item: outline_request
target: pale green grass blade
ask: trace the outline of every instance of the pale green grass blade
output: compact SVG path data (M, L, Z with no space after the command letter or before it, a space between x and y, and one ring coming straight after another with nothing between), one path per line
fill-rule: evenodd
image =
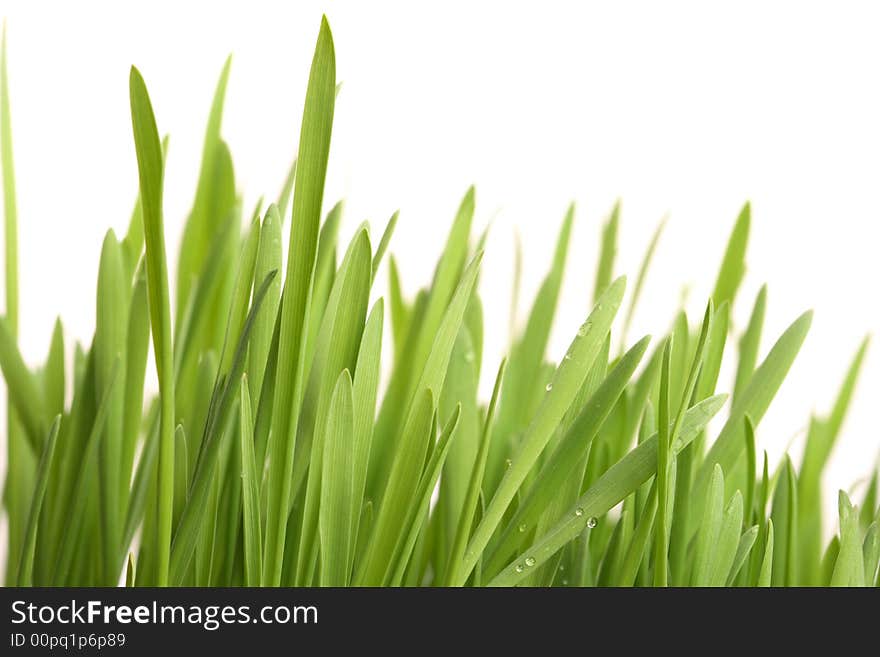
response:
M367 487L370 494L378 495L380 484L388 475L387 468L391 463L399 426L405 422L405 414L415 396L421 392L418 380L432 354L436 337L458 288L467 274L462 272L471 269L476 257L466 266L468 251L468 243L475 205L475 192L472 186L467 191L460 204L443 252L438 262L417 332L408 331L407 342L412 344L407 367L395 367L390 378L387 392L382 402L376 426L372 461L379 467L371 467ZM435 395L439 398L441 386L434 388Z
M182 425L178 425L175 430L175 461L174 484L173 525L176 526L186 502L187 495L188 475L189 470L188 463L188 456L186 436Z
M743 437L745 415L748 414L757 427L788 372L808 332L813 314L810 310L799 317L781 336L754 374L736 405L732 409L728 419L709 451L696 477L693 490L693 498L696 502L703 499L714 464L720 464L725 472L732 472L745 448ZM692 518L699 517L702 511L699 503L691 506Z
M774 528L772 518L767 522L767 535L763 557L757 581L755 586L762 587L770 587L772 583L772 576L774 545Z
M145 437L142 451L136 469L129 497L123 533L122 547L127 551L143 518L150 486L150 481L155 470L156 461L158 457L159 437L159 413L153 412L152 419L147 422L148 427Z
M744 419L746 447L746 485L744 495L744 501L745 519L747 523L753 522L754 500L756 484L756 442L753 425L749 416L747 414ZM763 508L758 512L758 516L763 517Z
M708 338L705 357L697 388L697 398L704 398L715 393L726 343L729 325L729 304L724 303L717 307L712 320L712 328Z
M597 302L599 298L611 284L617 247L617 237L619 224L620 202L614 204L609 220L604 225L602 230L600 251L592 301Z
M512 349L509 361L509 373L502 393L495 432L493 436L487 468L485 490L488 495L494 492L503 473L502 464L509 455L507 437L525 428L533 412L532 403L536 390L542 393L543 389L539 376L543 364L563 277L574 217L574 207L570 206L563 221L556 244L551 268L544 279L536 296L522 336Z
M281 277L276 275L266 294L263 313L254 326L248 355L249 361L247 369L253 407L256 407L261 394L280 299L281 285ZM281 218L276 207L272 204L268 209L262 223L253 280L262 282L271 271L282 271Z
M167 585L170 554L173 493L174 433L174 386L171 333L171 315L167 265L163 232L162 196L163 178L163 159L154 114L144 81L137 69L132 66L130 78L130 94L133 130L139 170L141 204L143 209L147 268L147 284L156 367L158 373L161 405L160 421L158 502L158 525L156 552L158 569L156 583L161 586Z
M236 405L234 400L238 397L241 378L251 330L258 316L263 300L277 272L270 272L257 291L234 352L229 371L219 376L215 388L216 404L212 404L203 434L202 441L188 493L187 502L175 531L170 564L170 582L179 586L188 571L205 518L205 513L213 487L213 483L221 453L223 438Z
M777 482L773 500L771 518L776 529L773 552L772 581L772 586L796 586L797 524L797 485L794 472L790 459L786 456Z
M15 175L14 169L7 61L7 48L6 25L4 20L0 56L0 168L2 176L4 207L5 281L5 313L13 339L17 337L19 316L18 259L18 226Z
M293 492L297 494L307 476L297 569L297 584L306 585L308 575L314 568L319 554L316 544L318 534L319 510L323 487L322 482L324 442L331 399L341 371L354 371L366 315L371 277L371 249L367 230L363 228L357 232L348 249L330 295L321 325L300 414L293 472Z
M866 528L871 524L875 511L880 512L877 502L878 492L878 488L880 488L880 468L875 464L874 472L866 489L861 507L861 513L860 518L862 526Z
M122 464L119 495L124 502L124 508L127 512L130 496L131 477L134 465L137 442L143 417L144 391L150 336L150 324L145 270L141 270L137 276L131 295L127 324L124 405L122 433Z
M714 551L719 541L723 517L724 475L721 466L716 464L714 468L703 510L702 519L697 534L697 543L694 558L691 585L701 587L709 586L711 582Z
M322 586L347 586L350 581L353 546L352 542L353 530L360 511L354 488L354 475L355 461L352 440L354 426L352 390L352 381L348 370L343 370L334 388L327 412L323 440L324 452L321 464L322 470L319 515L318 522L321 551L320 582Z
M372 277L375 279L376 274L389 245L398 221L399 215L399 211L395 211L390 218L383 232L373 257L372 266Z
M394 558L398 563L388 583L392 586L399 586L403 579L404 572L409 562L417 540L422 534L432 495L436 485L453 440L457 433L460 417L460 408L456 407L437 441L429 460L424 469L418 490L411 505L406 524L408 528L400 547L396 549Z
M880 564L880 523L875 522L870 525L865 533L865 538L863 543L864 563L864 581L866 586L876 586L878 581L878 564Z
M302 122L294 188L291 236L283 298L282 317L271 441L272 458L270 462L263 584L276 585L280 584L288 515L297 425L303 385L303 340L306 322L309 292L311 288L328 156L335 98L335 52L329 25L323 17L310 73Z
M107 387L115 363L121 363L119 379L124 381L126 357L125 351L128 313L128 286L124 272L122 249L112 230L106 234L102 249L98 277L95 338L96 385L99 397L106 390L110 391L108 418L99 448L99 462L102 542L104 561L102 582L109 586L116 585L122 562L118 561L119 545L122 535L123 512L120 495L123 443L124 386Z
M57 318L53 329L49 351L42 374L42 384L45 401L45 412L52 417L65 412L65 359L63 329L60 318Z
M378 506L369 542L359 569L353 581L356 586L378 586L383 583L390 565L389 561L402 529L411 497L415 492L424 461L427 444L432 437L430 433L434 411L434 402L431 388L425 388L414 404L402 433L406 443L413 447L397 453L386 488Z
M315 265L313 286L310 298L310 322L307 328L306 345L306 370L310 367L319 331L322 325L329 297L335 281L337 262L337 246L339 225L341 221L344 204L340 201L331 209L322 225L319 235Z
M853 506L845 492L839 491L839 497L840 541L839 550L830 581L830 586L860 587L865 585L864 559L862 549L862 538L858 518L858 508Z
M279 215L283 225L283 219L286 215L288 207L294 188L297 164L297 160L295 158L289 169L278 198L277 204Z
M446 584L450 586L460 586L464 584L460 575L461 564L470 535L479 500L482 483L489 451L490 439L501 389L505 374L507 361L503 359L500 363L483 427L478 454L475 460L467 492L459 516L457 529L450 553Z
M837 440L854 392L855 386L866 356L870 338L865 338L853 358L847 371L829 415L824 418L815 417L811 421L800 469L798 493L800 505L799 530L799 552L801 576L805 585L818 585L817 577L821 546L822 523L821 500L821 479L827 462Z
M708 586L720 587L725 586L736 558L739 545L743 519L743 501L742 494L737 490L725 508L722 517L717 537L717 542L713 545L708 576Z
M461 573L462 577L468 576L502 520L504 514L527 475L531 471L581 386L591 365L601 349L620 304L625 288L625 278L620 277L600 298L593 311L581 327L553 378L547 385L547 393L525 434L519 448L488 505L482 521L475 531L464 557L464 566Z
M177 292L178 316L182 308L186 308L193 282L197 279L208 256L209 246L211 242L212 223L224 219L223 210L217 207L222 198L217 192L218 184L222 184L218 174L219 160L219 153L223 147L220 134L226 91L231 64L231 55L225 62L215 89L206 129L195 199L183 232L178 264Z
M442 482L433 511L436 542L431 548L437 559L444 558L449 552L458 524L458 518L465 500L473 467L479 450L482 419L478 403L478 390L479 378L476 353L470 329L464 325L458 335L453 349L439 402L438 411L440 417L450 417L457 408L461 408L456 440L452 444L442 472ZM439 571L436 576L439 581L445 578L445 573ZM447 564L440 562L436 569L445 569Z
M727 587L733 586L749 557L758 537L759 529L759 525L753 525L746 530L740 538L737 548L726 582Z
M745 203L736 221L727 245L716 281L712 299L716 307L720 307L726 301L731 307L745 272L745 256L750 227L751 215L750 203Z
M7 317L0 317L0 366L7 384L10 405L15 411L22 424L30 446L34 453L40 453L46 425L46 413L43 406L43 396L36 380L24 362L16 344L15 336Z
M391 255L389 259L389 299L392 333L394 344L394 362L398 364L405 344L411 311L404 300L400 282L400 277L395 258Z
M415 428L423 426L415 422L416 416L422 417L424 413L424 391L430 391L432 399L442 389L451 353L473 291L482 255L478 254L466 268L434 336L434 343L415 388L421 396L411 405L405 427L411 427L409 432L404 431L396 442L399 448L392 451L393 458L376 517L374 532L375 546L391 544L399 530L402 513L396 506L404 503L404 499L393 501L396 497L407 498L418 484L427 446L425 439L427 430ZM372 542L361 576L361 582L370 583L381 579L383 566L381 560L383 549L375 547Z
M655 587L666 587L668 578L668 542L667 525L669 521L668 511L670 498L669 492L670 458L672 438L669 425L669 415L670 359L672 342L668 340L665 345L661 368L658 415L659 428L657 446L657 516L655 526L654 559L654 578L653 583Z
M632 536L618 572L617 584L621 586L632 586L635 582L638 571L643 559L654 525L657 507L656 485L652 485L650 492L642 510L640 518Z
M739 356L732 399L734 404L742 393L753 374L757 361L759 347L766 309L767 291L767 286L763 285L760 290L755 302L747 327L739 341Z
M86 521L86 509L91 481L89 475L98 451L100 439L110 410L110 392L114 384L119 367L117 365L97 409L92 426L84 446L79 468L72 483L70 494L64 501L65 512L61 517L64 526L58 544L58 552L54 562L54 568L50 581L63 585L67 584L73 565L74 553L81 539L83 527Z
M664 217L660 222L654 232L641 262L627 312L624 319L621 331L621 343L625 345L629 330L651 263L661 236L668 218Z
M125 586L128 588L135 586L135 581L136 575L134 557L132 553L128 553L126 572Z
M253 286L257 253L260 240L260 224L258 219L254 219L243 245L242 249L234 288L221 352L220 367L221 373L229 370L234 353L232 346L238 342L247 314ZM275 284L276 275L272 275L270 285Z
M44 445L37 472L35 488L32 495L21 556L18 562L18 569L17 586L32 586L34 559L37 537L37 530L44 497L47 486L57 439L61 423L61 416L57 415L53 422Z
M353 447L354 455L353 484L354 498L358 506L362 506L366 484L378 392L381 364L381 354L384 319L384 304L381 297L374 305L368 317L364 328L358 353L353 385ZM360 515L353 526L351 545L356 546L360 536Z
M657 462L657 439L656 434L642 443L604 473L577 501L570 511L546 534L495 577L488 585L495 586L512 586L529 575L529 570L544 563L560 549L588 527L596 525L597 517L603 515L629 495L656 472ZM710 398L693 407L686 415L678 440L672 446L673 452L680 452L708 422L726 401L726 396L720 395Z

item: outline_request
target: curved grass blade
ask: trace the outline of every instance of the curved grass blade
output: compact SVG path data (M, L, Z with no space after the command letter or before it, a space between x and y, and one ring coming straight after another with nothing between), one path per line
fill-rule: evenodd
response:
M501 535L484 569L488 572L496 572L519 545L523 534L534 529L541 514L553 500L567 480L572 476L578 463L585 457L594 439L622 393L646 351L650 338L646 336L628 352L608 375L590 399L586 402L552 455L540 470L531 489L524 497Z
M529 575L533 567L541 565L589 526L595 526L597 517L603 515L629 495L657 472L657 434L643 442L605 472L577 501L572 508L548 533L541 537L490 582L489 586L513 586ZM679 437L672 445L673 452L677 453L687 445L718 411L727 399L724 394L704 400L689 410L685 417Z
M809 310L794 321L778 340L754 374L738 401L731 410L730 416L706 456L694 482L692 500L697 503L691 505L691 519L698 517L703 512L699 501L704 499L710 476L715 464L720 464L725 472L732 472L745 448L743 437L745 415L748 414L757 427L788 372L808 332L813 314ZM697 526L692 522L691 527Z
M489 451L490 439L497 406L506 368L506 360L502 358L496 377L491 398L484 423L479 451L474 464L469 485L459 516L458 524L447 567L447 585L452 586L464 585L460 573L461 563L470 535L479 499Z
M621 277L603 294L593 311L579 330L567 353L547 388L547 394L525 434L519 448L486 509L483 519L475 531L465 554L461 577L467 577L486 547L521 485L534 466L581 386L590 367L601 349L620 304L625 286L625 278Z
M37 472L36 481L26 526L21 556L18 562L19 566L17 586L33 586L33 568L39 518L47 486L57 439L61 423L61 415L57 415L53 422L44 445Z
M216 402L212 407L206 422L199 454L188 493L188 498L176 530L172 547L169 580L175 585L181 585L192 559L209 504L209 499L222 446L222 440L234 409L244 365L250 334L272 280L278 272L271 272L258 289L244 325L231 361L230 370L218 379L215 390Z
M144 81L138 70L132 66L130 78L130 92L132 123L139 170L141 204L144 218L147 271L147 286L161 407L158 470L158 525L156 551L157 565L157 584L164 587L168 582L172 521L174 446L174 385L172 351L170 296L168 284L168 273L163 232L162 198L163 176L163 157L153 110Z

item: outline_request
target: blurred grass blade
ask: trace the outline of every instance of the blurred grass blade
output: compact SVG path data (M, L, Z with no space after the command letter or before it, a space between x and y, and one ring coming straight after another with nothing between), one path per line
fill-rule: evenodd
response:
M44 445L37 472L35 488L32 497L25 533L25 537L22 549L22 554L19 560L19 571L17 581L17 586L33 586L33 571L38 522L48 481L51 466L62 418L59 414L53 422Z

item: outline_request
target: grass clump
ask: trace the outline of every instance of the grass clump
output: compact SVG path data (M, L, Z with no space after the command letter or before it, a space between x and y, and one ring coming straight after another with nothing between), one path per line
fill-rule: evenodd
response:
M430 284L413 299L404 298L395 261L389 259L389 295L372 302L374 286L398 216L393 215L377 243L365 224L345 243L339 241L340 204L320 219L336 92L335 57L330 28L322 21L312 65L295 164L276 202L255 208L244 230L231 156L220 132L229 63L224 67L209 116L199 181L178 260L174 306L165 250L162 205L164 150L146 85L135 68L130 77L131 116L139 175L139 196L125 237L108 232L100 256L94 339L74 348L73 372L65 371L65 343L59 321L45 363L31 370L17 351L18 307L16 208L5 48L0 69L0 123L6 251L6 312L0 323L0 363L9 393L8 472L3 498L10 528L5 583L14 585L147 585L508 586L660 586L877 585L880 554L877 469L857 506L841 491L838 534L823 546L820 485L824 466L837 439L867 347L861 344L829 416L812 418L799 469L787 457L774 466L758 451L756 433L806 337L812 314L798 316L758 363L767 296L763 288L735 349L729 313L742 281L751 216L748 204L737 219L705 312L695 325L679 310L668 335L627 343L625 336L661 230L651 240L628 304L625 278L613 278L619 213L616 207L602 232L593 304L559 363L547 362L547 346L569 247L573 209L564 217L554 258L524 326L498 369L490 401L477 398L485 339L478 281L485 236L473 241L474 189L465 193ZM393 369L380 387L381 340L388 329L393 337ZM737 360L732 395L717 392L724 357ZM146 367L152 341L159 395L145 400ZM282 272L282 224L292 221L286 271ZM727 406L726 418L717 434L708 423Z

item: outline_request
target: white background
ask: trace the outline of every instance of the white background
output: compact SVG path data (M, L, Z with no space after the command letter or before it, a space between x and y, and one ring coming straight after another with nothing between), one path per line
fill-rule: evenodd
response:
M345 197L344 240L365 217L373 221L375 239L392 211L400 207L401 219L392 245L409 295L427 282L460 198L469 184L477 184L477 229L493 222L482 280L487 340L484 374L491 376L506 345L514 228L519 229L525 249L523 292L528 304L549 263L558 227L568 202L578 201L577 219L550 357L557 359L588 310L601 223L617 197L623 204L617 272L634 276L651 232L664 213L670 216L631 336L664 333L687 285L687 305L695 322L708 296L731 225L746 198L754 205L749 268L734 318L741 328L760 284L769 282L769 302L762 356L789 322L810 306L817 311L809 339L757 434L774 459L805 425L812 410L826 411L861 337L880 328L877 294L880 157L880 17L873 3L632 3L433 3L327 2L243 2L57 3L3 0L0 10L8 19L9 59L20 218L21 350L32 365L44 358L56 313L64 317L67 338L88 341L94 326L94 292L101 239L108 226L124 234L138 182L128 107L128 68L136 63L148 83L161 132L172 136L166 179L166 229L173 263L184 216L191 205L205 121L217 75L228 52L235 53L222 134L230 143L247 211L262 193L275 197L295 152L307 75L322 10L327 12L335 38L338 80L344 83L337 105L325 206ZM836 490L868 473L880 447L876 416L880 379L876 344L869 357L827 480ZM803 434L791 446L799 455Z

